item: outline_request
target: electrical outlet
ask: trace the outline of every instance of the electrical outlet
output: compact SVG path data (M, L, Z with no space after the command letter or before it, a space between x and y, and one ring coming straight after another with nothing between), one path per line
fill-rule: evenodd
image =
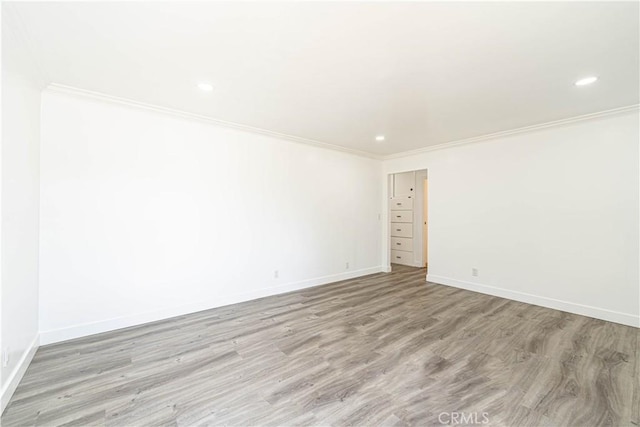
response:
M274 278L277 279L279 278L279 272L280 271L276 270L274 272Z
M7 367L9 362L10 356L10 348L8 347L6 347L2 354L2 365L3 367Z
M472 268L472 276L477 277L478 277L478 269L476 268Z
M349 262L346 262L345 269L349 269L350 267Z

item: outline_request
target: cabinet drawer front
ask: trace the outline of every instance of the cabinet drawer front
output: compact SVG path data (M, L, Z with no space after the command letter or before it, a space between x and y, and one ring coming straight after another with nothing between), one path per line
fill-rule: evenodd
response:
M412 223L391 223L391 231L390 235L393 237L412 237L413 225Z
M393 210L412 210L413 208L413 198L407 197L395 197L390 200L390 209Z
M392 250L391 253L391 263L403 264L408 265L412 265L412 257L413 253L411 252Z
M391 240L391 250L412 251L413 249L413 239L411 238L392 237Z
M413 211L408 210L406 211L391 211L391 222L409 223L413 222Z

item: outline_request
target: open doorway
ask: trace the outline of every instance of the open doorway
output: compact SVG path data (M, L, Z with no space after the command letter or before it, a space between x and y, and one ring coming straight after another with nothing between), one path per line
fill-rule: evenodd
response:
M389 259L392 264L423 268L428 267L428 174L426 169L389 175L389 228L390 232L389 247Z

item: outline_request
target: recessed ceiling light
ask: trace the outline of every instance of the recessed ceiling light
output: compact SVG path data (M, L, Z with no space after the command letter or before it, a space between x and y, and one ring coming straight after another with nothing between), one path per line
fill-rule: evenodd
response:
M198 83L198 88L203 91L211 91L213 90L213 86L211 84L204 82Z
M375 137L375 140L378 141L383 141L385 140L385 136L383 135L379 135Z
M597 81L598 79L598 77L594 76L589 76L591 77L587 77L580 79L577 81L575 83L576 86L582 86L591 84Z

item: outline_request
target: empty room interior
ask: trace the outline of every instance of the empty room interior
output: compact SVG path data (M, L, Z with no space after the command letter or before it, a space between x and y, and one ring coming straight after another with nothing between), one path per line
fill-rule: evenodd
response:
M636 426L640 423L640 2L602 2L201 1L2 1L0 275L1 426L50 426Z

